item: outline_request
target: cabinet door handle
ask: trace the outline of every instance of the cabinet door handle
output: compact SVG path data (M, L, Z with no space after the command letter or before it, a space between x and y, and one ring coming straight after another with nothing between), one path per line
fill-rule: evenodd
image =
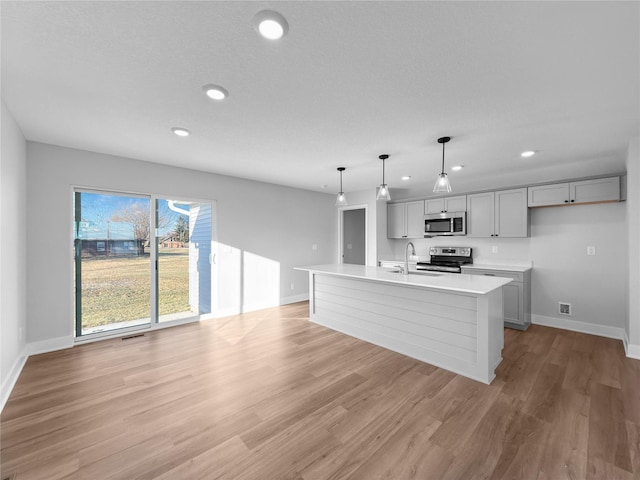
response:
M495 274L487 273L485 273L484 276L495 276Z
M568 200L564 200L564 203L569 203L569 201Z
M572 203L576 201L573 199L570 200L571 204Z

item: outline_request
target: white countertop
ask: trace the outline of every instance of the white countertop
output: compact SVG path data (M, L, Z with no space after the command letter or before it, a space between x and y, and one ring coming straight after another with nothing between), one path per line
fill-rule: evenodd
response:
M357 278L365 280L397 284L458 292L484 295L511 282L508 278L462 274L453 274L430 272L432 275L417 274L403 275L393 272L386 268L346 264L328 264L300 267L295 267L295 270L299 270L338 276Z
M523 273L527 271L532 269L532 266L523 264L519 265L507 265L487 264L478 263L474 264L470 264L462 265L462 268L467 269L490 270L500 271L521 272Z

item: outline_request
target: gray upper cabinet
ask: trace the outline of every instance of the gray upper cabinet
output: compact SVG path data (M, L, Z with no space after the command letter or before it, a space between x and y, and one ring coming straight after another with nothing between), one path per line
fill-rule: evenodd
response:
M494 236L494 220L495 210L494 206L495 192L482 193L467 195L467 236L474 237L490 237Z
M595 202L620 201L620 177L603 178L569 183L570 193L570 203L591 203Z
M562 184L544 185L528 188L528 206L531 207L557 205L569 202L569 183L560 183Z
M607 202L614 202L620 200L620 177L611 177L548 185L541 185L528 188L528 207L534 207L549 206L571 204L577 204Z
M387 205L387 226L388 230L387 234L388 238L424 238L424 201L418 201L390 204Z
M430 199L424 200L424 214L430 214L448 212L453 212L466 211L467 195L460 195L462 196L456 196Z
M388 238L405 238L406 234L405 205L404 203L399 203L395 204L387 204L387 227L388 231L387 234Z
M527 200L527 188L499 191L495 192L495 221L494 236L514 238L523 237L528 237L529 231Z
M500 237L507 238L528 237L528 229L527 188L516 189L467 195L467 235L471 237Z

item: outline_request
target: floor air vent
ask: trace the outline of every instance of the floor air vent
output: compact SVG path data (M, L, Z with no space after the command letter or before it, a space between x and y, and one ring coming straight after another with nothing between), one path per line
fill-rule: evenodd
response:
M140 337L144 337L144 333L139 333L141 334L136 334L128 336L122 337L121 340L123 341L131 339Z
M571 303L559 302L559 314L563 315L567 315L570 316L571 314Z

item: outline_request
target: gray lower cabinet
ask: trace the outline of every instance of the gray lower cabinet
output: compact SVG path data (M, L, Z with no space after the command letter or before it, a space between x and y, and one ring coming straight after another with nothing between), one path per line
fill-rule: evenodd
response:
M524 272L510 270L505 266L505 270L462 267L462 273L476 275L498 276L512 279L512 282L503 287L503 307L504 323L506 327L522 330L526 330L531 323L531 269Z

